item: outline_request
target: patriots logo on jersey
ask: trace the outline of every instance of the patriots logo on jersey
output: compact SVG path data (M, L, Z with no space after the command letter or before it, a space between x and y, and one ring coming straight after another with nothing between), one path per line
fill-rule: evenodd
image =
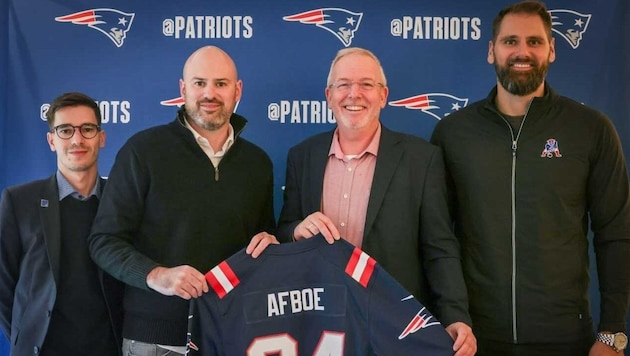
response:
M363 13L356 13L340 8L322 8L282 17L286 21L298 21L304 24L313 24L331 33L347 47L351 45L355 33L358 29L363 15Z
M444 93L427 93L389 102L388 105L397 107L401 106L413 110L420 110L430 115L439 120L453 112L465 107L468 103L469 99L456 97L452 95Z
M70 22L79 25L86 25L91 28L99 31L107 36L117 47L121 47L124 43L127 33L130 29L136 13L126 13L115 9L105 8L98 8L74 13L63 16L56 17L54 21L61 22Z
M414 333L421 329L429 327L435 325L440 325L439 321L430 321L434 317L427 312L424 306L412 319L406 327L398 338L400 341L409 335Z
M197 351L199 351L199 348L198 347L193 341L189 340L187 344L187 347L190 349Z
M586 31L592 15L590 14L583 14L572 10L560 9L555 10L549 10L552 20L552 31L557 33L569 43L573 49L578 48L583 35Z

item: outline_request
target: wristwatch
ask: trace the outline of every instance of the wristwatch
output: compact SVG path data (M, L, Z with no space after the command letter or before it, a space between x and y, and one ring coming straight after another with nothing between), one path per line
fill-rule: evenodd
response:
M616 352L621 352L626 348L628 340L627 336L622 332L614 333L598 332L596 340L601 342L612 347Z

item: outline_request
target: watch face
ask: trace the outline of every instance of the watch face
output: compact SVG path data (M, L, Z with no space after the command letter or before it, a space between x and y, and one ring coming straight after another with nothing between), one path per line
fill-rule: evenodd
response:
M619 350L622 350L626 348L627 344L627 336L623 333L617 333L615 334L614 335L614 347Z

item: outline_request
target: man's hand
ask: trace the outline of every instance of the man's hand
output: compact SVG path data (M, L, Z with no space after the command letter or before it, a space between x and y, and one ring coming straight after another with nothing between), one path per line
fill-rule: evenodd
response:
M208 292L208 285L203 274L191 266L185 265L181 265L173 268L159 267L154 268L147 276L146 283L152 289L164 295L169 296L175 295L187 300L201 296L204 293Z
M257 258L270 244L279 244L279 243L275 236L264 232L260 232L253 237L248 245L246 249L246 253L251 255L253 258Z
M455 322L446 327L447 333L453 338L454 342L453 349L455 352L455 356L471 356L475 354L477 350L477 346L476 339L473 333L471 328L463 322Z
M319 233L323 235L327 242L331 244L340 239L340 233L330 218L320 212L315 212L308 216L301 222L296 227L294 230L294 237L296 241L303 238L309 238Z
M589 352L589 356L621 356L624 354L621 352L617 352L610 346L598 341L595 341Z

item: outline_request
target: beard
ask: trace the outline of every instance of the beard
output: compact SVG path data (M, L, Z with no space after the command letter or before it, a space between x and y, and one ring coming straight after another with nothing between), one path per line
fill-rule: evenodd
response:
M216 100L203 100L196 103L190 107L186 104L186 111L190 119L194 121L197 125L206 130L213 131L218 129L225 125L229 120L231 115L226 108L223 102ZM201 103L215 103L220 105L219 109L215 112L209 114L202 111L200 107Z
M499 82L504 89L513 95L524 96L532 93L540 87L546 76L549 65L549 61L539 64L533 59L524 59L518 57L508 61L507 64L503 66L495 62L495 71ZM532 66L532 70L525 72L514 71L511 66L516 63L527 63Z

